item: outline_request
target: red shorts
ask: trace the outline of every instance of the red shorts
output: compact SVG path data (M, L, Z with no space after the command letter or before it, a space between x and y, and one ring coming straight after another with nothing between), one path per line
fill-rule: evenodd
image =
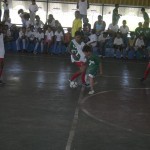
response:
M3 62L4 60L4 58L0 58L0 62Z
M75 63L78 67L85 66L85 62L75 62Z

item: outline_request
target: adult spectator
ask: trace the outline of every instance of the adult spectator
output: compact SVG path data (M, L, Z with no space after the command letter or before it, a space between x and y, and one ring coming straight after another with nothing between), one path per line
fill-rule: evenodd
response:
M80 12L79 11L75 11L75 18L72 25L72 36L73 38L75 36L75 32L78 31L80 31L82 27L82 22L80 16Z
M143 26L145 26L146 23L149 27L149 16L145 10L145 8L141 8L141 11L143 15L144 22Z
M25 14L28 14L26 13L25 13L23 9L19 9L18 12L18 13L20 17L22 22L22 26L25 27L25 22L26 22L25 18Z
M85 19L87 18L87 9L89 8L89 4L88 0L79 0L77 3L77 10L78 8L80 13L81 17L80 15L81 19L83 19L83 23L85 23Z
M1 19L2 11L1 0L0 1L0 21L1 23Z
M121 15L122 17L122 15L118 13L119 4L115 4L115 8L113 10L112 18L112 22L116 22L117 25L120 18Z
M138 36L139 38L139 35L143 34L144 31L143 28L142 22L140 22L139 21L138 26L135 30L136 39Z
M105 21L102 20L102 16L100 14L98 17L98 22L97 20L94 24L94 28L96 32L97 35L100 35L103 30L104 32L106 25Z
M55 20L52 14L49 14L48 18L45 24L50 26L52 29L55 28Z
M116 24L117 23L113 21L110 25L109 23L108 32L108 33L112 35L114 37L115 37L117 32L118 32L119 28L120 27Z
M35 26L35 30L38 31L38 28L43 28L44 24L40 19L40 18L37 14L35 17L35 24L34 22Z
M4 10L3 21L6 21L9 17L9 8L8 1L6 0L4 0L3 3Z
M29 7L30 17L30 21L31 25L34 25L36 12L38 11L38 7L35 1L36 0L32 0L32 3Z

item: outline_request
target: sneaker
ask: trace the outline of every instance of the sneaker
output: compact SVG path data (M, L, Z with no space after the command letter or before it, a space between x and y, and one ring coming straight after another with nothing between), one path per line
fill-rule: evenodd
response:
M89 91L88 95L89 94L91 95L95 93L94 90L90 90L92 91Z
M140 81L142 82L146 79L143 78L141 78Z

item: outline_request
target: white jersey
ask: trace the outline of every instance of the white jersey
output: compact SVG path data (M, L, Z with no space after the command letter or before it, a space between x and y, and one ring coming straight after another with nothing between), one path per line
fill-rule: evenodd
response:
M79 1L78 6L79 4L79 11L81 15L87 15L87 7L88 3L87 5L87 0L83 1L85 2Z
M63 34L61 30L61 32L56 31L55 33L56 39L56 41L62 41Z
M5 53L4 44L3 34L1 32L0 37L0 58L4 58Z
M76 54L76 59L72 54L71 57L71 61L74 62L86 62L86 59L84 53L82 52L83 46L84 48L85 43L83 42L80 44L75 41L75 40L74 38L71 42L70 46L71 54L72 52L75 56Z

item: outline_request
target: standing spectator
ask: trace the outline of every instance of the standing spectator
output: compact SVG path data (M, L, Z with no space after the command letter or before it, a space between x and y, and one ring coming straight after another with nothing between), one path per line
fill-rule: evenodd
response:
M75 11L75 18L72 25L72 36L73 38L75 36L75 32L78 31L80 31L82 27L82 22L80 16L80 12L79 11Z
M115 8L113 10L112 18L112 22L116 22L117 25L120 18L121 15L122 17L122 15L118 13L119 4L115 4Z
M106 25L105 21L102 20L102 16L100 14L98 17L98 22L97 20L94 24L94 29L96 30L96 34L98 35L102 34L100 33L105 30Z
M126 48L128 44L128 37L127 36L129 32L129 28L126 24L126 20L123 20L122 24L124 25L120 26L120 31L122 35L123 41Z
M145 26L145 24L148 24L149 27L149 17L146 11L145 12L145 8L141 8L141 13L142 11L144 21L143 26Z
M77 3L77 10L78 8L80 13L81 17L80 15L81 19L83 19L83 23L85 23L85 19L87 18L87 9L89 9L89 4L88 0L79 0Z
M4 10L3 21L6 21L9 17L9 8L8 1L6 0L4 0L3 3Z
M26 22L25 18L25 14L26 14L23 9L19 9L18 12L18 13L20 16L22 22L22 26L25 27L25 22Z
M36 0L32 0L32 4L29 6L30 18L31 25L34 25L35 17L37 10L38 12L38 7L35 1Z

